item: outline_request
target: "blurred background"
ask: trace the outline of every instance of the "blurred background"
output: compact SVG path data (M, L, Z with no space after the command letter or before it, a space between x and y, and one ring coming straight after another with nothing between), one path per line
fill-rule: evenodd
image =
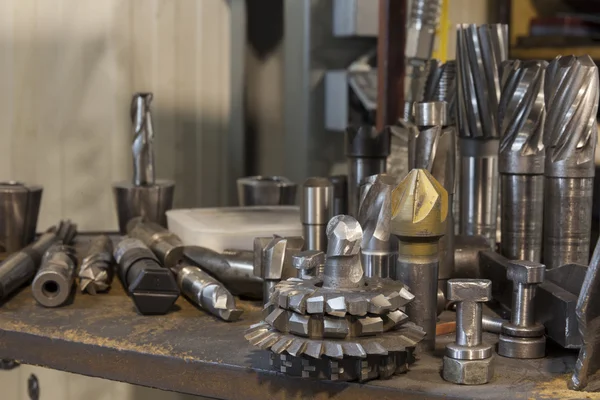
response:
M348 84L348 71L377 48L380 1L367 0L0 0L0 181L17 180L45 186L38 228L44 229L63 217L76 220L81 231L116 231L117 221L110 184L131 178L131 122L128 109L133 91L154 92L153 111L156 139L157 177L177 180L175 208L236 204L235 178L257 174L284 175L297 182L311 175L331 175L344 167L342 127L354 119L368 119L371 111ZM441 60L454 59L456 23L509 22L512 58L552 59L557 54L589 54L600 60L598 2L589 0L445 0L434 55ZM40 381L43 399L182 399L188 397L28 366L0 373L1 398L27 399L27 379L33 371Z

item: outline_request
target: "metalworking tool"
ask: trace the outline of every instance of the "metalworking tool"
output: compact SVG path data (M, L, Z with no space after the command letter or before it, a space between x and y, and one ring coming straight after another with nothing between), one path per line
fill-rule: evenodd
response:
M279 176L251 176L237 179L238 200L239 206L265 206L292 205L296 205L296 198L297 184L285 177Z
M129 221L127 225L127 233L129 237L135 238L141 240L145 245L149 247L163 265L167 268L172 268L183 259L184 247L183 243L179 237L160 225L149 221L142 217L138 217Z
M420 102L415 104L415 122L419 130L409 140L409 169L420 168L428 170L432 175L444 188L448 194L448 215L446 221L446 232L439 242L440 259L439 264L438 285L444 292L446 288L446 281L453 276L454 268L454 251L455 245L454 241L455 235L454 231L453 202L456 180L456 153L457 141L455 129L447 125L447 102Z
M454 343L446 345L445 354L443 358L443 364L442 375L445 380L456 384L471 385L487 384L493 376L492 362L493 358L492 346L482 342L482 303L486 302L491 300L491 281L475 279L449 279L447 292L449 301L456 301L456 339Z
M346 132L346 154L348 161L349 174L348 179L348 213L353 216L357 216L359 204L359 187L363 179L369 176L386 172L386 160L390 153L390 131L388 127L379 132L372 126L362 126L360 127L349 127Z
M501 136L499 148L499 170L501 178L501 253L510 260L527 260L537 262L541 262L544 200L544 165L545 152L543 143L544 125L546 115L544 101L544 76L547 65L546 61L528 61L510 60L503 63L502 92L498 109L498 122Z
M425 350L433 351L435 347L435 337L437 314L439 250L439 241L446 231L446 222L448 211L448 196L446 191L442 186L426 169L413 169L392 192L391 232L399 238L399 250L396 277L410 288L415 296L415 300L408 305L406 311L411 321L423 328L426 333L426 337L419 347Z
M77 233L76 225L67 220L61 222L56 226L52 227L39 237L31 244L19 251L10 255L5 261L0 264L0 299L4 299L28 282L33 278L39 266L44 254L54 243L71 244Z
M0 182L0 253L13 253L21 249L33 241L35 237L37 222L43 189L41 186L33 185L27 185L17 182Z
M166 314L179 296L180 291L170 270L162 267L153 252L139 239L131 238L124 238L115 246L114 257L118 265L118 273L124 287L132 299L138 311L143 315L156 314Z
M507 58L508 48L508 32L506 24L477 25L458 25L457 30L457 101L459 144L461 157L460 198L460 233L468 235L484 235L488 240L492 248L495 250L498 202L498 155L499 135L497 127L497 117L500 94L500 84L499 69L502 61Z
M333 215L334 186L328 178L312 177L306 180L302 186L301 219L303 227L303 236L306 250L314 250L325 251L327 247L327 241L326 230L327 224Z
M499 337L498 354L505 357L522 359L541 358L545 356L545 327L536 321L534 304L537 286L544 281L545 271L545 266L537 262L527 261L510 261L508 267L507 278L513 281L513 288L511 312L511 320L502 325L502 331Z
M573 57L556 57L547 67L544 92L547 112L544 144L546 148L544 198L543 260L548 269L571 263L588 265L592 214L592 200L594 173L594 155L597 139L598 80L598 68L589 56Z
M75 279L75 273L77 266L77 258L73 247L59 243L55 243L47 250L42 259L41 264L32 282L32 294L35 300L41 305L45 307L58 307L64 305L70 297Z
M339 215L348 213L348 179L347 175L337 175L335 176L330 176L329 179L334 186L333 203L332 209L333 207L332 215Z
M271 237L263 237L255 238L254 243L254 275L263 278L263 300L266 304L271 294L272 290L278 282L298 275L298 272L293 265L293 256L301 252L304 245L304 240L300 237L284 237L275 236Z
M127 224L132 218L140 216L166 227L166 212L172 208L175 185L173 181L155 179L154 152L154 134L150 106L153 97L152 93L135 93L131 105L131 115L133 126L133 141L132 145L133 165L133 178L131 182L118 182L113 185L113 191L116 203L120 233L125 234Z
M457 95L456 82L456 60L450 60L442 64L433 64L427 80L423 102L447 102L447 121L446 125L451 126L456 125L456 99Z
M367 177L363 182L360 188L360 202L358 220L363 230L363 236L361 248L361 258L365 276L385 278L394 277L396 264L398 256L398 242L396 238L390 235L391 203L392 191L398 183L396 178L385 174Z
M403 284L388 279L366 278L362 275L359 252L362 239L362 230L355 218L345 215L340 215L331 219L328 225L328 245L323 276L319 278L302 279L292 278L277 284L264 310L264 320L250 327L245 334L250 343L263 349L270 349L275 356L272 364L275 369L291 375L334 380L364 380L389 377L395 373L406 371L408 365L414 361L413 352L415 346L425 335L419 327L407 322L407 317L400 309L415 298ZM304 270L313 269L322 259L323 253L308 255L302 253L295 258L298 269Z
M107 291L110 287L113 277L113 268L114 264L113 251L113 243L110 237L105 235L101 235L91 239L90 245L85 256L82 261L78 274L79 280L79 287L81 291L94 295L99 292Z

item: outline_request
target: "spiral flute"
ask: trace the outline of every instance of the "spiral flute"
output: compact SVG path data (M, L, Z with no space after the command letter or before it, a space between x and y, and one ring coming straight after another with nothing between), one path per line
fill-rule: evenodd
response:
M132 148L134 167L134 184L138 186L154 184L155 180L154 157L154 151L153 147L154 135L150 107L153 97L152 93L136 93L133 97L131 107L131 115L133 127L133 139Z

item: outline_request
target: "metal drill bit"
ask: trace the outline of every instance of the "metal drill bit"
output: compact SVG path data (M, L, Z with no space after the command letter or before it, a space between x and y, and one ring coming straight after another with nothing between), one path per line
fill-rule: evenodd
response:
M460 233L470 235L482 235L486 237L495 249L498 203L498 154L499 136L496 118L501 90L499 70L501 64L507 57L508 49L507 26L498 24L477 26L473 25L458 25L457 30L457 79L458 125L461 157L460 224Z
M546 152L544 191L545 205L544 211L543 260L548 269L571 263L588 265L592 215L592 199L594 175L594 153L597 141L598 71L597 67L589 56L558 57L547 66L544 88L547 114L544 141Z
M38 270L32 283L32 293L35 300L41 305L47 307L58 307L64 305L70 297L75 278L75 272L77 265L77 258L73 247L59 243L54 243L47 251L44 255L39 270Z
M113 252L113 244L111 239L105 235L101 235L96 237L92 238L88 251L83 259L78 273L79 281L79 287L82 292L86 292L92 295L106 291L110 288L113 276L113 267L114 263Z
M236 307L235 299L232 295L222 284L196 266L183 263L172 268L177 277L177 282L183 294L193 303L197 305L202 309L226 321L236 321L244 311Z
M131 105L131 116L133 127L133 142L132 146L134 171L134 182L135 186L152 185L155 183L154 156L154 151L153 147L154 135L150 107L153 97L152 93L135 93L133 97Z
M443 102L422 102L415 105L415 122L420 130L409 139L409 169L420 168L427 170L446 190L448 194L448 204L452 205L456 183L456 154L457 140L455 128L447 126L447 104ZM439 273L438 277L440 289L445 293L447 280L453 277L454 269L454 225L453 208L449 205L445 234L439 241L440 250Z
M361 185L361 198L358 218L363 230L363 236L361 250L361 259L366 277L375 277L386 278L392 276L395 272L395 266L397 259L397 241L390 237L391 194L397 183L397 179L388 175L383 174L368 177L366 182Z
M364 281L364 276L359 253L360 253L363 236L363 232L361 227L357 220L350 216L346 215L339 215L332 218L328 224L327 229L328 246L327 247L327 256L324 267L323 280L323 286L331 288L357 288L362 286Z
M0 265L0 300L5 298L31 280L34 276L39 266L43 256L50 246L57 242L65 244L71 244L77 233L76 225L67 220L63 220L58 225L51 228L39 237L34 242L18 252L11 255L3 262Z
M318 177L311 177L306 180L302 186L301 220L303 227L303 235L305 242L306 250L316 250L325 251L327 244L326 230L327 224L333 215L333 203L334 187L332 183L328 178Z
M432 64L427 81L425 91L423 102L439 102L443 101L447 103L447 125L456 125L456 99L457 95L456 90L456 60L450 60L443 64Z
M499 148L499 170L501 177L501 208L502 212L501 225L501 253L510 260L527 260L537 262L541 262L544 200L544 161L545 153L543 143L544 122L546 117L543 92L545 68L548 64L544 61L515 61L505 61L503 68L502 91L499 107L498 120L501 137Z
M132 219L127 226L128 236L134 238L141 240L147 246L148 246L166 268L172 268L183 259L184 245L180 238L176 235L158 224L146 220L142 217Z
M390 153L390 130L387 128L379 132L373 126L362 126L360 127L349 127L346 132L346 155L348 159L349 166L348 187L348 211L350 215L357 216L359 203L359 193L358 189L360 184L363 179L369 176L386 172L386 160Z
M437 314L438 275L439 253L439 240L444 234L446 230L446 221L448 213L448 193L442 186L426 169L413 169L393 191L392 198L391 232L400 240L396 277L409 287L416 299L405 308L410 320L424 329L427 334L421 349L432 351L435 347L435 337Z

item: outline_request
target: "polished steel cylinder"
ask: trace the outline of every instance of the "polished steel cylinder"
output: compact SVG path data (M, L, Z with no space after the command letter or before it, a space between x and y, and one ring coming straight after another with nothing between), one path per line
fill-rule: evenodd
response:
M35 237L39 211L43 190L41 186L33 185L27 185L17 182L0 182L0 253L14 253L33 241Z
M474 302L458 302L456 308L456 342L458 345L472 347L480 345L482 342L482 332L483 328L482 323L482 304Z
M239 206L265 206L292 205L296 205L296 195L297 185L287 178L280 176L251 176L237 179L238 200Z
M511 312L511 322L517 326L530 326L535 324L534 305L535 294L537 285L522 284L520 283L515 285L513 292L512 304L514 305L514 309Z
M307 179L302 186L301 220L303 227L303 234L306 250L315 250L326 251L327 247L327 239L326 230L328 222L333 216L333 212L334 186L329 179L320 177L313 177Z
M498 202L498 147L499 141L491 139L484 140L465 138L460 138L461 165L460 212L460 233L466 235L481 235L487 239L492 249L495 249Z
M516 260L526 260L540 262L542 253L543 218L544 202L544 175L521 175L501 174L501 183L502 199L501 206L502 214L501 223L502 237L501 252L507 259Z

